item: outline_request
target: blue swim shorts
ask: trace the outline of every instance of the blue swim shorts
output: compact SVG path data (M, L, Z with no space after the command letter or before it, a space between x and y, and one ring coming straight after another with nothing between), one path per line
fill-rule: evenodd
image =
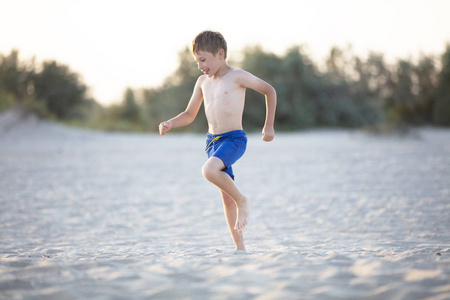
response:
M221 159L225 166L225 167L222 171L226 172L234 181L234 176L232 166L238 159L242 157L246 149L247 143L247 139L245 131L241 130L236 130L221 134L213 134L207 133L206 147L205 151L209 159L212 155L213 156Z

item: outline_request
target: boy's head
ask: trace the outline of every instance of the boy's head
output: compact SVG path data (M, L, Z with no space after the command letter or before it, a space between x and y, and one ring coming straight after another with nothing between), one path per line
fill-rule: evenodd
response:
M227 44L223 36L218 32L211 31L207 30L202 32L196 36L192 43L191 51L192 55L199 54L200 51L204 51L209 52L216 56L219 50L223 49L224 53L224 58L228 57L227 56Z

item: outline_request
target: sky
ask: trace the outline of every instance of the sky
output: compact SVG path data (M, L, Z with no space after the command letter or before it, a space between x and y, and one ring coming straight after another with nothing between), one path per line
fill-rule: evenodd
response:
M96 0L0 0L0 53L6 55L13 49L18 49L21 61L35 57L37 63L47 60L53 60L69 66L72 71L78 73L89 89L90 96L105 105L120 102L127 87L135 89L157 87L178 68L178 53L190 44L193 38L201 31L207 29L220 31L227 41L229 58L238 58L244 47L259 45L266 51L281 55L288 49L296 45L303 45L308 55L318 64L324 60L333 46L345 47L350 44L357 55L363 57L371 51L385 54L387 61L394 61L399 58L418 58L421 54L432 55L441 55L450 41L450 0L283 0L271 1L249 0L206 1Z

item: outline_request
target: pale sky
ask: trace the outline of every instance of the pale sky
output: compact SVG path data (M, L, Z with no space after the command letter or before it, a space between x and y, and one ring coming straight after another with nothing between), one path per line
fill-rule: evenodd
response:
M207 1L182 1L168 0L160 1L128 0L124 1L106 0L0 0L0 53L8 55L12 48L18 49L22 61L35 56L38 62L51 59L70 66L71 70L81 75L84 83L89 87L91 96L103 104L121 101L126 88L158 87L178 67L178 52L190 44L195 35L205 29L219 30L227 39L230 57L238 57L244 47L259 44L266 51L281 54L294 45L306 45L307 52L317 64L322 63L333 45L344 47L349 44L353 45L354 52L363 57L370 51L385 53L386 58L393 61L397 58L417 58L421 53L439 55L444 52L446 43L450 43L450 0L301 0L291 1L283 0L271 1L249 0Z

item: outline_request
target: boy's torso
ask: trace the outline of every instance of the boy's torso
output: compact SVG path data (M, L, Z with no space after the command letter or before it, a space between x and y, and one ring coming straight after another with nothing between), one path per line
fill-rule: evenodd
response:
M211 78L204 76L201 86L204 100L205 112L208 122L209 132L213 134L218 134L235 130L242 130L242 116L244 108L245 98L245 88L239 85L238 80L239 70L232 69L226 74L219 78Z

